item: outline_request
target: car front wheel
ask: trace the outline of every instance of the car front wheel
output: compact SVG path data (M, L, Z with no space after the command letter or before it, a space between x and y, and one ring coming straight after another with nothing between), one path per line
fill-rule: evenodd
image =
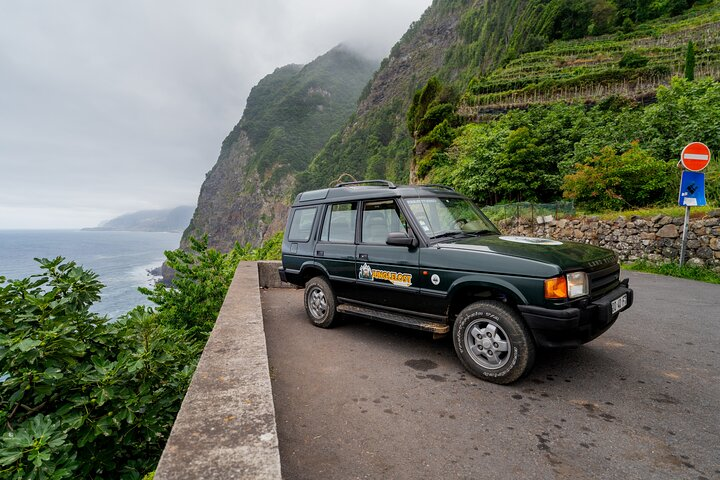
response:
M481 379L500 384L508 384L520 378L532 368L535 356L535 346L531 335L517 312L507 305L498 301L479 301L468 306L459 313L453 328L453 341L456 352L466 369Z

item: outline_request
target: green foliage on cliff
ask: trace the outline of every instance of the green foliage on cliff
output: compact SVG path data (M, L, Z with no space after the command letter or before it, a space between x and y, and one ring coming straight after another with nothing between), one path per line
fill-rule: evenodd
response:
M280 169L273 178L280 179L281 174L303 170L315 155L353 112L359 93L376 66L375 62L364 59L341 45L305 66L291 65L280 68L260 81L252 90L248 98L243 117L225 141L224 145L230 146L241 130L246 132L255 153L249 165L263 176L268 170Z
M480 200L491 202L519 198L558 199L564 176L573 172L574 165L597 156L603 146L611 146L621 156L635 137L617 139L622 122L628 122L631 131L638 131L634 121L659 88L684 71L687 41L694 42L698 76L720 76L720 38L715 27L720 19L720 3L716 0L689 1L681 0L439 0L404 34L364 92L360 109L341 132L332 138L302 176L296 190L329 186L344 172L359 178L383 177L398 181L410 180L415 173L421 182L453 179ZM472 142L478 142L487 160L473 165L487 172L482 183L461 180L466 170L454 171L463 152ZM658 144L675 144L676 135L659 122L650 122L662 136L656 139L640 138L640 146L654 157L667 162L678 153ZM497 172L508 171L506 160L517 157L528 168L542 168L500 185L494 180ZM440 65L429 66L428 59L439 35L452 39ZM539 132L544 111L554 120L575 126L573 132ZM588 109L573 102L583 102L600 107L589 119L581 118ZM712 126L694 132L706 141L712 141ZM524 126L529 129L525 138L516 133L508 147L509 132ZM620 118L599 114L603 111L618 112ZM452 92L440 100L438 92ZM531 185L538 185L537 191L530 193ZM534 123L525 126L523 117Z
M192 242L192 251L166 252L168 262L177 272L173 288L142 289L156 304L155 308L138 307L113 322L90 311L91 306L100 299L102 286L96 274L62 258L38 259L41 273L24 279L10 280L0 277L0 478L17 479L125 478L136 479L155 468L207 338L216 318L238 261L277 256L278 236L257 250L238 246L228 255L207 248L207 239Z

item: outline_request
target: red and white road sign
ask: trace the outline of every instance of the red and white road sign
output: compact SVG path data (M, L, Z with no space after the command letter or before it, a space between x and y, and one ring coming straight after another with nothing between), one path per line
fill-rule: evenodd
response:
M704 169L709 163L711 155L709 148L704 144L700 142L694 142L689 144L682 150L681 157L681 162L687 170L698 172Z

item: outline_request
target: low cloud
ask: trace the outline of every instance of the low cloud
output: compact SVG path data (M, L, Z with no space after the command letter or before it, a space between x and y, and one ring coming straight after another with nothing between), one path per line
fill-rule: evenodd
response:
M205 2L175 1L129 1L121 2L81 0L66 2L46 0L5 4L0 21L0 228L78 228L132 210L169 207L195 203L205 174L215 162L222 140L241 116L248 92L263 76L288 63L306 63L341 42L361 48L367 57L380 59L430 3L410 0L331 1L247 0L242 2L218 0Z

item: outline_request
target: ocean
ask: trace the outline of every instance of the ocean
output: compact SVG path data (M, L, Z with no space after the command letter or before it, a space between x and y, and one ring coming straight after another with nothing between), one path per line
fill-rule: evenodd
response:
M136 288L140 286L151 286L156 279L147 271L160 266L164 260L164 251L178 249L181 233L115 232L68 230L0 230L0 275L10 279L17 279L40 273L39 265L33 258L53 258L61 256L97 273L105 287L101 292L101 301L93 305L92 311L115 318L127 312L137 305L152 305Z

